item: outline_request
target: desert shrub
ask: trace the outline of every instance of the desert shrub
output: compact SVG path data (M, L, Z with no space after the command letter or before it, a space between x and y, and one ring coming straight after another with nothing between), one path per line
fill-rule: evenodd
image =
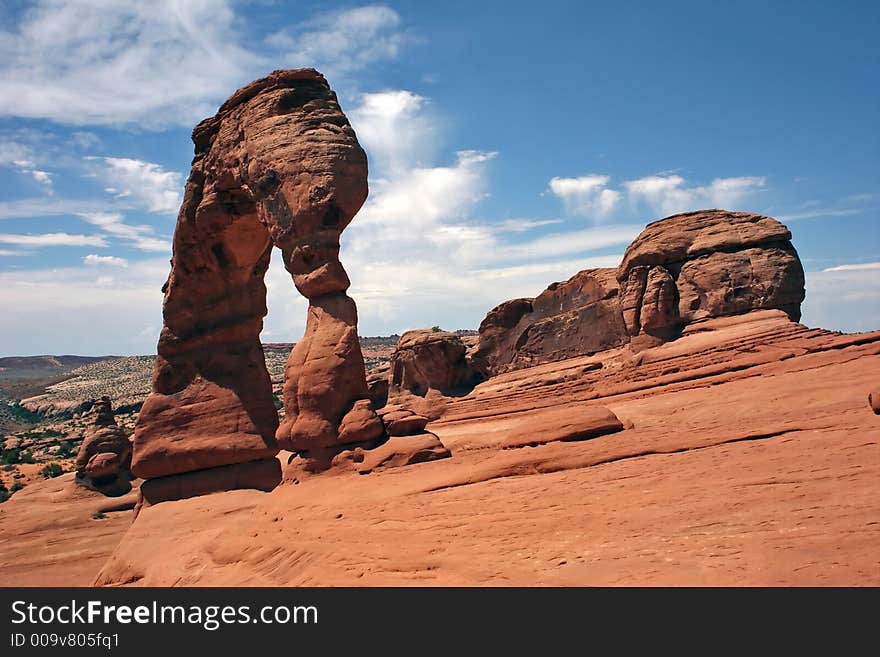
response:
M43 478L48 479L60 476L64 472L62 468L59 464L55 463L50 463L42 468L39 473Z
M5 502L10 496L10 492L6 487L2 480L0 480L0 503Z
M441 328L440 327L435 325L431 328L432 332L440 332L441 330Z
M99 511L97 512L96 512L92 515L92 519L99 520L104 519L107 517L106 516L103 512Z
M26 464L32 464L36 463L31 453L27 451L21 451L19 458L19 463Z
M18 491L24 488L24 486L20 481L15 481L10 489L10 494Z
M58 455L61 458L68 458L74 455L76 449L74 444L67 440L63 440L58 445L59 448Z
M277 393L273 393L273 402L276 409L277 410L283 408L283 403L281 399L279 397Z
M0 463L11 465L20 463L21 452L18 448L6 449L0 448Z

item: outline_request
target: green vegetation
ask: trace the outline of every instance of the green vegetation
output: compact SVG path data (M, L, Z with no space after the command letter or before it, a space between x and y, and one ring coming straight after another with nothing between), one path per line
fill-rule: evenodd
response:
M77 450L76 446L72 442L65 440L58 443L59 449L57 453L58 458L69 458L75 454Z
M436 325L431 328L432 332L439 332L442 330L438 325L437 327Z
M21 450L17 448L9 449L4 449L0 446L0 463L5 464L29 464L36 463L30 452Z
M107 517L106 516L103 512L99 511L97 512L96 512L92 515L92 519L99 520L104 519Z
M55 463L50 463L42 468L39 473L43 478L48 479L57 477L64 473L63 469L59 464Z
M0 503L5 502L10 497L10 493L1 479L0 481Z

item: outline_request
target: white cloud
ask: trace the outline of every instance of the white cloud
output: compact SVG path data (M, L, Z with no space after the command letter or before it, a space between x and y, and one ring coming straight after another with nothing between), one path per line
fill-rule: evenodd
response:
M0 34L0 115L47 119L71 125L136 125L141 128L159 129L172 125L190 126L210 115L233 90L279 66L318 68L331 79L356 73L377 62L395 58L412 37L402 26L399 14L387 6L371 5L307 16L269 36L256 51L232 0L157 0L147 3L136 0L97 0L69 2L58 0L32 0Z
M519 219L509 219L491 224L491 228L498 233L503 233L507 232L514 233L520 233L528 231L538 227L563 223L562 219L547 219L541 220Z
M35 181L47 186L52 186L51 174L45 171L33 169L24 171L29 174L33 177Z
M827 273L828 272L856 271L875 270L880 270L880 262L869 262L871 263L850 264L846 264L824 269L823 272Z
M542 236L527 242L516 244L496 245L494 249L483 254L486 262L524 262L594 251L609 247L629 244L643 229L643 225L629 225L602 226L579 230L560 232ZM571 271L572 276L577 271ZM611 266L617 266L616 262Z
M170 251L171 246L170 240L160 238L155 235L152 227L145 225L131 225L123 222L123 217L122 213L97 212L86 212L77 214L87 222L100 228L109 234L129 242L134 247L142 251L163 252Z
M293 67L316 67L330 77L341 76L362 70L375 62L395 58L404 44L409 40L409 36L400 29L401 17L391 8L379 4L324 13L304 22L300 25L275 32L266 39L267 44L281 51L286 65Z
M129 267L117 269L118 275L107 275L102 268L84 266L35 270L0 272L0 302L4 307L15 308L15 312L6 314L0 326L0 343L6 354L74 353L91 355L154 353L161 321L162 293L160 289L170 269L166 258L131 263ZM143 332L146 326L158 327L150 335ZM64 330L58 331L58 317L63 317Z
M865 209L825 209L819 210L781 215L777 216L778 221L789 222L804 219L826 217L849 216L862 214L868 211Z
M23 251L17 251L4 249L0 249L0 257L14 257L31 255L31 252Z
M645 203L655 211L664 215L709 208L738 209L737 205L765 186L766 179L759 176L716 178L708 186L686 187L684 178L677 175L657 175L624 182L623 186L632 201Z
M364 94L361 98L360 103L347 113L360 143L368 153L371 170L382 171L385 176L400 175L407 169L420 164L424 158L429 157L434 146L435 130L430 118L424 112L427 102L426 98L405 90L393 90L383 92Z
M359 225L376 224L398 232L405 226L407 231L432 228L441 222L463 218L486 193L483 171L485 163L494 157L495 153L479 153L472 151L461 151L456 154L456 162L450 166L426 167L417 167L400 172L395 178L374 180L372 195L358 216Z
M114 256L102 256L94 254L88 254L83 259L83 263L90 266L97 266L106 265L118 267L128 267L128 260Z
M549 190L562 200L568 213L586 216L599 220L607 216L614 209L621 197L620 191L606 188L611 178L606 175L593 174L574 178L553 177L549 183Z
M0 140L0 166L10 166L15 168L21 173L29 176L42 185L51 193L52 178L49 172L37 169L33 159L34 157L32 148L24 144L8 140Z
M442 166L428 161L429 154L437 150L435 122L428 112L428 100L407 92L391 91L363 96L360 105L349 112L354 127L369 153L372 176L370 198L343 236L341 257L352 279L351 294L359 304L361 333L372 335L437 324L449 328L476 327L489 309L507 298L538 295L551 281L565 279L588 266L616 266L620 256L582 256L591 252L628 242L641 227L609 226L523 238L529 229L566 223L559 219L517 219L495 222L477 219L479 204L488 194L487 172L495 153L461 149L452 164Z
M5 62L0 74L0 115L47 119L70 124L114 124L135 123L148 128L177 124L189 126L215 111L217 103L264 65L260 58L239 45L239 29L231 4L225 0L157 0L147 3L136 0L91 0L87 2L62 2L58 0L38 0L25 9L15 24L0 32L0 61Z
M79 235L64 233L48 233L44 234L31 235L15 234L0 234L0 243L37 247L52 246L85 246L108 247L107 242L101 236L93 235Z
M801 322L806 326L851 332L871 331L880 329L880 287L877 283L877 267L866 267L862 265L844 265L820 272L806 272L806 298L802 308L803 314ZM876 265L880 263L867 263Z
M57 199L45 198L28 198L11 201L0 201L0 219L45 217L78 214L86 212L99 212L108 207L107 201L96 200Z
M180 205L184 177L181 173L165 170L158 164L130 158L104 157L99 159L107 166L98 173L109 187L104 189L118 198L131 198L150 212L169 214L176 214Z

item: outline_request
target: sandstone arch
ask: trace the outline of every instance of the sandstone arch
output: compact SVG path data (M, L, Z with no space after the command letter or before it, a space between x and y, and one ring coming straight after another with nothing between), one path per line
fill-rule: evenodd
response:
M195 153L175 231L171 272L164 288L163 323L153 377L153 391L144 404L135 429L132 469L137 476L152 479L245 463L265 462L271 471L279 447L303 451L378 438L384 428L368 403L363 359L357 337L357 314L354 301L345 294L350 282L339 260L339 238L367 197L367 160L327 81L314 69L278 70L240 89L212 116L193 129ZM264 278L273 247L278 246L296 288L310 300L306 333L292 352L287 365L284 391L285 421L279 426L259 337L267 307Z

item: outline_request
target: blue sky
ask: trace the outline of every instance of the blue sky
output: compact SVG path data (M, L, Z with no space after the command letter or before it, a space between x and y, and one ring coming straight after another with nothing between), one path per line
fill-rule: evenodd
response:
M0 4L0 355L52 353L153 353L161 322L161 287L167 274L171 235L192 153L190 130L238 87L277 68L315 66L328 77L370 158L370 199L343 236L342 256L359 309L361 335L386 334L420 326L476 327L489 308L508 298L530 296L586 267L616 265L627 244L647 222L675 212L710 207L762 212L788 224L808 275L803 323L846 331L880 329L880 90L879 5L875 2L441 2L334 3L207 0L142 2L41 0ZM270 268L264 341L296 341L303 332L306 306L276 258Z

